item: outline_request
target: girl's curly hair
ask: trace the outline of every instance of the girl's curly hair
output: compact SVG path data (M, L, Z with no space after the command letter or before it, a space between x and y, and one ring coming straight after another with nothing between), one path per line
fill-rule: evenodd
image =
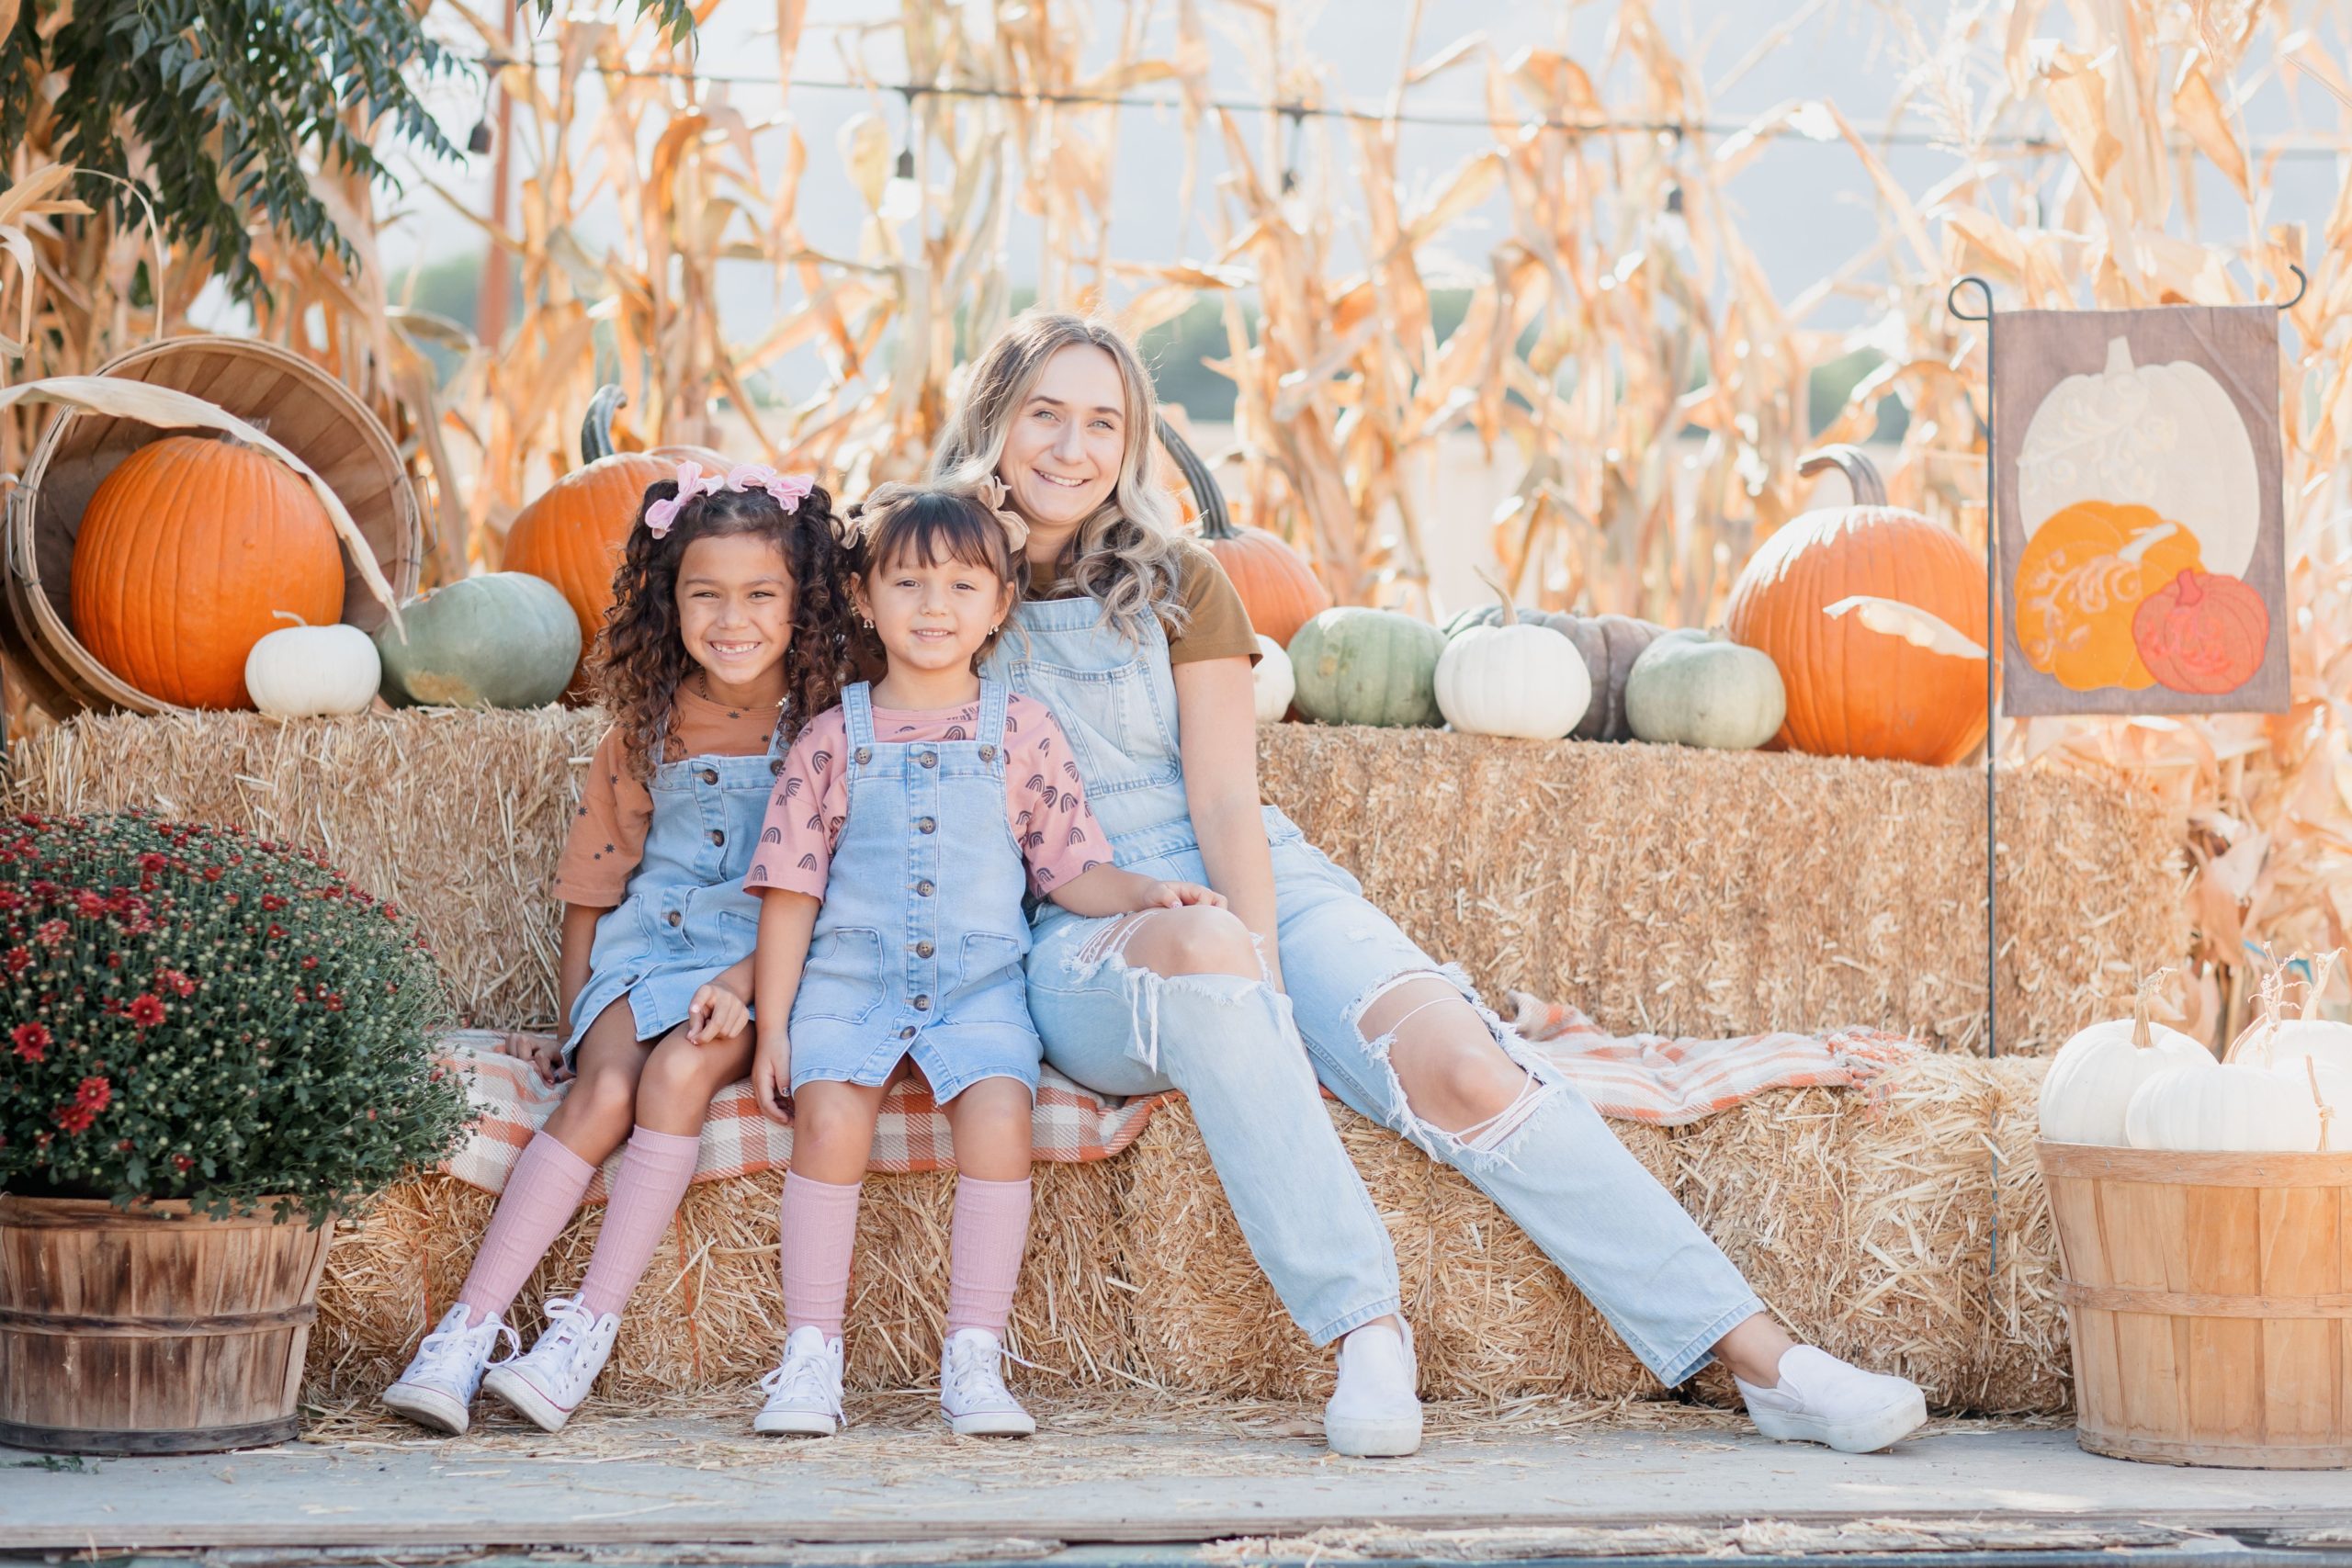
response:
M614 581L615 595L589 662L593 686L623 738L624 753L634 776L644 780L666 756L675 728L674 704L677 686L698 668L684 643L675 595L680 565L687 547L696 539L746 534L767 537L784 556L794 587L791 643L784 660L786 697L776 722L782 740L788 743L808 719L836 704L841 688L854 678L849 634L853 620L845 590L850 540L827 491L816 487L790 512L766 490L720 491L691 498L662 536L644 525L644 508L677 497L677 483L664 479L647 488Z

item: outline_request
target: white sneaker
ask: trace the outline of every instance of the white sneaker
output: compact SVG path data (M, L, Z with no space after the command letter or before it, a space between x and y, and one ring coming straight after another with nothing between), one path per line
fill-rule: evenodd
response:
M1005 1387L1001 1376L1002 1346L996 1336L981 1329L968 1328L955 1331L943 1346L940 1405L954 1432L960 1436L1023 1437L1035 1433L1035 1422Z
M597 1316L570 1298L551 1298L544 1304L548 1326L528 1351L491 1367L482 1387L546 1431L558 1431L582 1402L612 1351L620 1321L616 1314Z
M842 1341L838 1337L828 1338L818 1326L804 1325L788 1336L781 1364L762 1378L760 1386L769 1396L753 1421L753 1430L760 1434L826 1437L833 1435L842 1418L842 1388L843 1371Z
M1865 1371L1810 1346L1796 1346L1784 1353L1778 1365L1779 1384L1763 1389L1734 1377L1758 1430L1772 1439L1818 1441L1844 1453L1862 1453L1886 1449L1921 1426L1928 1419L1924 1396L1919 1387L1902 1378Z
M512 1349L519 1344L514 1335L497 1316L469 1325L469 1310L462 1303L454 1305L424 1339L403 1375L381 1394L384 1406L420 1424L453 1435L463 1435L469 1428L470 1408L498 1341L503 1337Z
M1398 1457L1415 1453L1422 1438L1422 1411L1417 1393L1417 1366L1409 1326L1401 1334L1383 1324L1356 1328L1342 1339L1337 1357L1337 1386L1325 1409L1326 1443L1334 1453L1356 1457Z

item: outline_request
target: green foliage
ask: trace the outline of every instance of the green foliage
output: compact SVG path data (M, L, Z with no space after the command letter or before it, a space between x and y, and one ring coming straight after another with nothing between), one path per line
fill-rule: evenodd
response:
M277 1194L316 1224L451 1149L469 1120L463 1089L431 1062L430 1039L450 1012L442 980L411 922L344 879L316 855L215 827L175 825L131 813L86 818L18 818L0 839L0 1189L47 1195L187 1199L201 1212L225 1215Z
M27 134L38 96L53 89L54 156L128 183L82 178L79 194L130 224L144 220L141 197L152 203L167 239L202 253L240 299L251 299L263 281L252 260L249 225L255 217L312 250L349 259L352 250L311 187L304 165L390 179L369 142L379 123L439 158L458 155L414 91L410 78L470 68L426 35L417 7L400 0L35 0L0 44L0 145L17 146ZM694 25L686 0L636 0L681 39ZM542 21L553 13L553 0L532 0Z

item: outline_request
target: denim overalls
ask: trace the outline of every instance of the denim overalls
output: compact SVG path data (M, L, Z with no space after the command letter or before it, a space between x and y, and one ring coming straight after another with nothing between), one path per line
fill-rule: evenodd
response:
M1038 914L1028 967L1031 1012L1056 1069L1097 1090L1127 1096L1176 1087L1184 1090L1246 1238L1291 1314L1317 1344L1396 1308L1397 1282L1388 1236L1315 1096L1317 1077L1343 1101L1460 1169L1548 1253L1663 1382L1678 1383L1710 1359L1713 1343L1763 1306L1730 1262L1608 1129L1585 1098L1484 1008L1461 971L1433 962L1277 808L1263 808L1277 897L1277 946L1286 997L1260 985L1240 995L1126 966L1110 923L1047 907ZM1015 612L1025 637L1000 640L988 670L1050 707L1070 739L1095 813L1113 837L1117 864L1147 876L1206 882L1185 797L1174 680L1164 633L1154 620L1134 642L1105 623L1098 603L1077 596L1023 603ZM1367 1042L1356 1025L1366 1006L1401 979L1436 976L1455 987L1537 1087L1496 1137L1462 1140L1416 1117L1387 1059L1392 1038Z
M742 887L784 753L780 735L772 735L767 752L751 755L703 755L657 765L648 784L652 807L643 850L622 902L598 918L588 981L573 1002L564 1052L572 1053L587 1028L617 998L628 996L639 1041L653 1039L684 1021L696 988L753 953L759 901Z
M1029 1016L1023 966L1031 938L1023 908L1027 872L1008 820L1005 750L1006 687L986 679L973 739L884 743L875 739L869 685L862 682L843 691L848 806L790 1019L791 1088L817 1079L880 1086L910 1053L943 1104L981 1077L1012 1077L1035 1091L1043 1050Z

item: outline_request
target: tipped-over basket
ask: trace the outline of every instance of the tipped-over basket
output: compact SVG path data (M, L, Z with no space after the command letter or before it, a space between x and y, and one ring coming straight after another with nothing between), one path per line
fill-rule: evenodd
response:
M422 557L421 516L399 450L368 407L332 375L292 353L266 343L219 336L185 336L153 342L110 361L97 374L190 392L257 426L311 467L349 512L398 598L415 593ZM122 680L82 646L72 625L72 563L85 510L100 482L131 452L166 434L141 422L66 407L44 431L6 504L5 604L0 604L0 651L33 699L58 718L86 709L158 713L173 706ZM367 631L381 625L387 614L347 558L344 620Z
M2076 1383L2079 1445L2099 1454L2166 1463L2290 1469L2352 1467L2352 1153L2217 1153L2144 1150L2043 1142L2037 1148L2059 1241Z

